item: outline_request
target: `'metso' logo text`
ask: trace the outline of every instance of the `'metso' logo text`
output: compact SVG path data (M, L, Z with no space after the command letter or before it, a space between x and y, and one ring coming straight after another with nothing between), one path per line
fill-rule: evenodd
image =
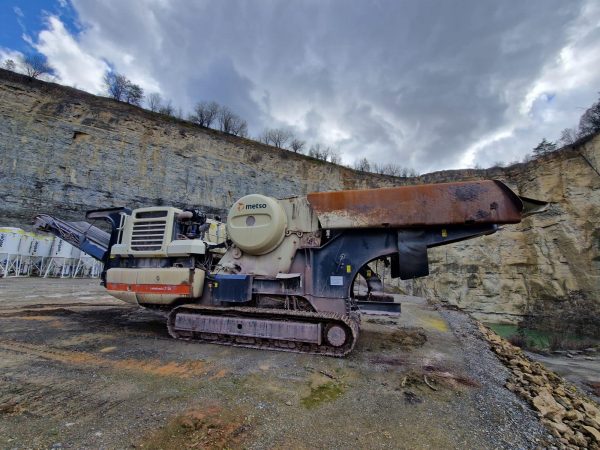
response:
M255 204L249 204L245 205L245 209L248 210L262 209L267 208L267 204L263 203L257 203Z

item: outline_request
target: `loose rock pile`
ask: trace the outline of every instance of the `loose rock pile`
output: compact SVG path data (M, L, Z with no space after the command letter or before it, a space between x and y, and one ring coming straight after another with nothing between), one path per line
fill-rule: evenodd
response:
M538 413L542 422L549 430L566 448L587 449L600 449L600 408L595 402L581 393L573 386L538 362L531 362L524 354L521 349L511 344L486 327L480 324L479 329L490 344L492 349L503 363L513 372L505 385L509 389L528 401Z

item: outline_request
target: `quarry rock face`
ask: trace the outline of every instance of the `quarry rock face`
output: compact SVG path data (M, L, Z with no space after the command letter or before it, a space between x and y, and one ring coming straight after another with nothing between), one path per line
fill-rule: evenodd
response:
M252 192L277 197L302 195L312 191L370 188L419 183L431 183L495 178L503 181L520 195L552 202L546 212L526 219L519 225L507 226L495 235L429 250L432 276L399 284L408 293L431 295L459 306L481 319L492 322L518 322L525 317L539 324L559 325L566 320L583 332L597 332L600 306L600 230L598 226L600 215L600 136L533 161L503 169L444 171L406 179L363 173L208 129L105 98L94 96L71 88L38 81L0 69L0 225L28 228L35 214L47 213L71 220L82 220L85 210L115 206L138 207L160 205L193 206L215 214L224 214L235 200Z
M573 148L560 151L526 164L521 164L492 173L487 176L500 179L520 195L550 202L548 209L543 213L526 218L521 224L507 226L494 235L429 250L432 276L415 280L413 289L448 301L472 313L479 319L492 322L516 322L527 316L532 325L556 329L570 328L564 331L599 335L600 289L600 175L600 134L593 138Z
M0 69L0 175L0 191L4 196L0 211L3 225L26 227L37 213L53 213L71 219L82 220L82 212L88 209L121 206L137 207L161 205L196 206L210 213L226 213L234 201L249 193L259 193L276 197L299 195L312 191L348 189L388 186L396 183L392 177L358 174L352 170L222 133L106 98L94 96L71 88L38 81Z

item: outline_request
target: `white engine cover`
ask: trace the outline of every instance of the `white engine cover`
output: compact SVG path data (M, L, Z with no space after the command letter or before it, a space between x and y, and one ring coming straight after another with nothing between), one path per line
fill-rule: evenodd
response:
M262 255L272 251L283 241L288 222L285 211L276 199L258 194L251 194L242 198L235 203L230 210L227 221L228 234L232 241L243 251L253 255Z

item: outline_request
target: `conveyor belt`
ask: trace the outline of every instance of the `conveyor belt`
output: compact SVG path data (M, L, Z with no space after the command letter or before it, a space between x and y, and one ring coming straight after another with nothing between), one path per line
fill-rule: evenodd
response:
M98 260L103 261L109 248L110 240L110 234L94 226L87 222L68 222L43 214L35 217L35 227L41 231L48 232L64 240Z

